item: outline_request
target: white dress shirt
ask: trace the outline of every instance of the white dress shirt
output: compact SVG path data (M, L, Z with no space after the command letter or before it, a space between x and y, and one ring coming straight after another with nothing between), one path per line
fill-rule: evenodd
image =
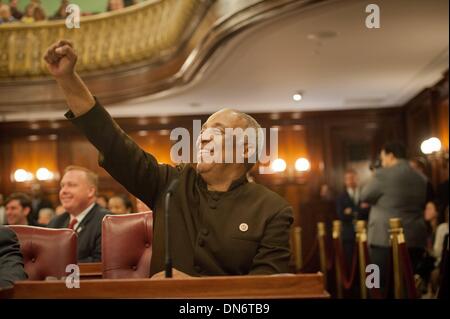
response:
M87 207L86 209L76 216L70 215L69 225L71 221L76 218L77 219L77 223L75 224L73 229L78 232L82 229L77 229L79 225L80 225L82 221L88 213L93 207L95 205L95 201L94 203Z

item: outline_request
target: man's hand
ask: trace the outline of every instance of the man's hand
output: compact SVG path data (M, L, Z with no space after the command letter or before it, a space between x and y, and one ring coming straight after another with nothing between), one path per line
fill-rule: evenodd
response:
M165 278L165 271L162 271L155 274L150 278L155 280L162 279L181 279L192 278L192 277L176 269L173 269L172 276L172 278Z
M53 75L66 98L67 104L75 116L79 116L89 111L95 104L95 100L91 93L76 72L75 67L77 60L77 56L71 42L66 40L61 40L49 47L44 58L47 63L48 71Z
M362 209L366 209L370 208L370 205L367 203L366 202L362 202L360 206Z
M57 77L73 76L75 72L75 67L77 60L77 56L71 42L66 40L61 40L49 47L44 57L49 71L54 77L59 78Z

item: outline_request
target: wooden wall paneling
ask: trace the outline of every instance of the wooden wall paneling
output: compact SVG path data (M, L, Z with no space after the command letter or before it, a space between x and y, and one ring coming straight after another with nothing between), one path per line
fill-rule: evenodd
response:
M448 97L447 99L438 104L437 113L437 137L441 140L442 146L442 148L448 151L449 149L449 102Z

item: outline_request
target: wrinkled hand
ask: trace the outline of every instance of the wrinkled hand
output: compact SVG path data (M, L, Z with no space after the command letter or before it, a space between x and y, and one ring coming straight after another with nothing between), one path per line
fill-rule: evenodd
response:
M370 207L370 205L368 203L364 202L362 202L360 206L361 208L366 209Z
M176 269L173 269L172 274L172 278L165 278L165 271L162 271L157 273L150 278L153 279L181 279L192 278L192 277Z
M74 50L73 45L70 41L65 40L61 40L49 47L45 54L44 58L47 63L47 67L51 75L55 77L62 77L74 74L76 62L77 62L77 55Z

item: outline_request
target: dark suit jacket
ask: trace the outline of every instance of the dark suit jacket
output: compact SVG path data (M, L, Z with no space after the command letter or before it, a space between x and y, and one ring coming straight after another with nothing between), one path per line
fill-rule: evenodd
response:
M0 288L8 287L12 285L14 281L27 279L27 275L24 270L23 257L20 251L20 245L17 238L16 234L10 229L4 226L0 226Z
M101 239L102 223L103 217L110 213L107 210L96 204L95 204L77 227L75 230L78 236L77 240L78 262L101 262ZM47 227L51 228L67 228L70 220L70 215L66 212L52 219Z
M37 222L39 218L39 211L44 208L49 208L53 209L53 207L52 203L48 200L44 198L39 198L36 202L32 202L32 209L29 215L28 216L28 220L30 224L31 225L40 226L42 226L37 224Z
M259 184L247 182L245 175L234 181L227 192L216 192L208 191L206 183L191 165L174 167L158 163L154 157L144 151L120 129L103 107L97 103L90 111L76 118L69 111L66 115L88 138L100 152L100 164L131 193L148 205L154 213L152 257L150 274L164 270L164 201L166 189L173 179L179 179L178 187L174 192L171 204L171 243L174 268L193 276L210 275L227 275L268 274L289 272L290 249L289 244L290 227L292 223L292 208L282 197Z
M361 202L355 204L346 190L337 198L336 204L338 219L342 222L342 239L345 241L355 241L354 221L358 220L367 220L368 218L369 209L364 209L360 207ZM346 214L345 211L346 208L352 208L352 214Z

